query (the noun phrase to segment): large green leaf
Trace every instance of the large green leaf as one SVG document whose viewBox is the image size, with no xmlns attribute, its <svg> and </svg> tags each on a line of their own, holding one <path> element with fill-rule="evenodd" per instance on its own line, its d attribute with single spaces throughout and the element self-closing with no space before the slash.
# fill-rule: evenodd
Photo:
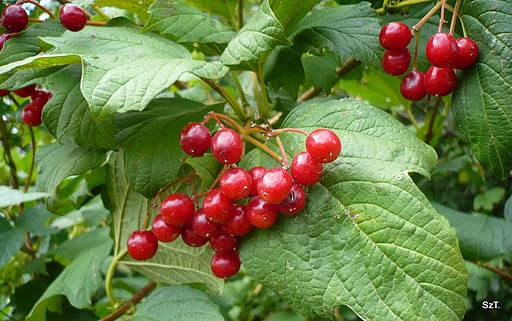
<svg viewBox="0 0 512 321">
<path fill-rule="evenodd" d="M 131 320 L 134 321 L 146 321 L 150 320 L 157 321 L 181 320 L 192 321 L 223 321 L 224 319 L 220 313 L 219 309 L 211 300 L 206 293 L 186 286 L 180 286 L 166 286 L 157 289 L 141 302 L 138 306 L 137 311 Z"/>
<path fill-rule="evenodd" d="M 157 0 L 151 7 L 149 11 L 152 16 L 144 28 L 145 31 L 153 31 L 161 34 L 170 36 L 178 42 L 189 43 L 195 42 L 204 43 L 217 43 L 221 44 L 229 42 L 235 35 L 234 31 L 216 19 L 201 11 L 184 3 L 183 1 L 169 0 Z"/>
<path fill-rule="evenodd" d="M 209 106 L 183 99 L 155 99 L 144 112 L 132 112 L 119 115 L 116 122 L 120 132 L 116 135 L 116 139 L 125 152 L 127 173 L 128 179 L 135 190 L 149 198 L 153 197 L 162 187 L 176 178 L 179 170 L 183 163 L 184 154 L 181 150 L 179 143 L 179 134 L 181 130 L 188 122 L 201 120 L 209 111 L 221 109 L 221 105 Z"/>
<path fill-rule="evenodd" d="M 476 0 L 464 2 L 462 7 L 463 19 L 467 32 L 478 44 L 480 51 L 480 56 L 475 66 L 463 72 L 460 78 L 459 88 L 455 92 L 453 98 L 453 113 L 461 131 L 470 144 L 474 153 L 480 161 L 491 169 L 496 176 L 503 179 L 509 176 L 512 164 L 512 107 L 510 103 L 512 96 L 512 25 L 506 22 L 512 20 L 512 2 L 503 0 L 493 1 Z"/>
<path fill-rule="evenodd" d="M 281 23 L 285 27 L 292 26 L 302 18 L 316 5 L 321 2 L 318 0 L 306 0 L 302 1 L 290 0 L 270 0 L 270 5 L 277 18 Z"/>
<path fill-rule="evenodd" d="M 343 155 L 332 164 L 327 165 L 321 182 L 309 188 L 307 209 L 295 219 L 283 219 L 270 230 L 261 231 L 241 245 L 242 262 L 250 275 L 275 290 L 297 310 L 307 317 L 319 316 L 334 319 L 332 312 L 335 306 L 347 305 L 364 320 L 438 320 L 449 321 L 461 320 L 465 311 L 467 273 L 454 232 L 443 217 L 439 215 L 414 183 L 408 173 L 417 172 L 426 175 L 436 166 L 436 155 L 433 149 L 422 142 L 402 124 L 387 114 L 365 103 L 347 100 L 306 104 L 294 109 L 284 122 L 283 127 L 298 127 L 309 131 L 318 127 L 330 128 L 338 134 L 344 145 Z M 283 143 L 292 155 L 304 149 L 304 136 L 288 134 L 283 136 Z M 259 150 L 247 154 L 246 166 L 268 161 Z"/>
<path fill-rule="evenodd" d="M 139 15 L 141 18 L 146 19 L 148 15 L 147 13 L 149 6 L 156 0 L 94 0 L 95 3 L 100 6 L 106 6 L 115 7 L 119 8 L 124 9 L 132 13 Z"/>
<path fill-rule="evenodd" d="M 10 258 L 16 254 L 18 250 L 22 247 L 24 239 L 24 230 L 11 225 L 4 217 L 0 217 L 0 267 L 2 267 Z"/>
<path fill-rule="evenodd" d="M 235 12 L 237 5 L 237 0 L 185 0 L 188 4 L 200 9 L 211 14 L 215 14 L 224 17 L 229 23 L 234 23 L 235 19 Z"/>
<path fill-rule="evenodd" d="M 289 45 L 292 43 L 285 37 L 284 28 L 280 22 L 276 18 L 269 5 L 268 0 L 264 0 L 259 9 L 244 26 L 239 32 L 235 38 L 230 42 L 220 58 L 221 62 L 227 65 L 237 65 L 243 62 L 248 62 L 259 59 L 262 54 L 271 50 L 279 45 Z"/>
<path fill-rule="evenodd" d="M 20 190 L 14 189 L 8 186 L 0 186 L 0 208 L 8 207 L 44 198 L 49 196 L 49 194 L 40 192 L 24 192 Z"/>
</svg>

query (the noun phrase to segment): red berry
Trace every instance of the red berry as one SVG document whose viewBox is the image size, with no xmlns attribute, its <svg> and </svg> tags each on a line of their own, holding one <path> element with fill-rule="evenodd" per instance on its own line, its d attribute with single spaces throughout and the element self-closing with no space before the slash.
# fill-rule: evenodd
<svg viewBox="0 0 512 321">
<path fill-rule="evenodd" d="M 24 97 L 25 98 L 30 96 L 35 93 L 36 89 L 36 85 L 34 84 L 32 85 L 26 86 L 26 87 L 15 90 L 14 89 L 14 93 L 20 97 Z"/>
<path fill-rule="evenodd" d="M 257 166 L 249 170 L 249 175 L 250 174 L 253 180 L 253 185 L 250 194 L 250 196 L 254 196 L 258 195 L 257 188 L 257 184 L 258 186 L 259 182 L 265 173 L 266 173 L 267 169 L 261 166 Z"/>
<path fill-rule="evenodd" d="M 210 245 L 215 252 L 232 252 L 237 250 L 238 246 L 238 242 L 236 238 L 230 235 L 222 233 L 218 233 L 218 234 L 212 236 L 209 240 Z"/>
<path fill-rule="evenodd" d="M 25 124 L 26 124 L 33 127 L 41 125 L 42 121 L 42 113 L 43 109 L 41 105 L 35 104 L 31 102 L 24 107 L 22 111 L 22 118 Z"/>
<path fill-rule="evenodd" d="M 455 39 L 451 34 L 440 32 L 433 35 L 432 36 L 427 43 L 426 50 L 426 55 L 429 61 L 433 66 L 438 67 L 448 67 L 452 65 L 457 58 L 458 54 L 458 50 L 457 43 Z"/>
<path fill-rule="evenodd" d="M 404 74 L 408 70 L 411 61 L 411 57 L 410 53 L 408 49 L 404 49 L 399 51 L 386 51 L 383 56 L 382 61 L 382 65 L 385 72 L 391 75 L 396 76 Z"/>
<path fill-rule="evenodd" d="M 211 264 L 211 268 L 214 275 L 220 278 L 227 278 L 232 276 L 238 273 L 241 264 L 238 252 L 220 252 L 215 254 L 212 258 Z"/>
<path fill-rule="evenodd" d="M 458 49 L 458 53 L 457 58 L 453 63 L 453 67 L 457 69 L 466 69 L 474 65 L 474 64 L 478 58 L 479 54 L 479 50 L 478 46 L 476 42 L 469 38 L 460 38 L 456 40 Z"/>
<path fill-rule="evenodd" d="M 50 92 L 39 90 L 35 90 L 35 92 L 31 94 L 31 100 L 32 102 L 43 106 L 51 99 L 52 95 Z"/>
<path fill-rule="evenodd" d="M 203 210 L 199 209 L 193 217 L 190 225 L 193 230 L 199 235 L 204 238 L 208 238 L 214 233 L 220 230 L 220 225 L 209 220 Z"/>
<path fill-rule="evenodd" d="M 238 166 L 237 168 L 230 169 L 223 173 L 220 180 L 220 189 L 223 194 L 233 200 L 240 200 L 247 197 L 250 193 L 253 187 L 253 180 L 251 176 L 248 172 Z"/>
<path fill-rule="evenodd" d="M 306 140 L 306 149 L 313 159 L 319 162 L 328 163 L 332 162 L 337 159 L 340 154 L 342 150 L 342 146 L 341 142 L 339 138 L 333 131 L 326 129 L 317 129 L 309 134 Z"/>
<path fill-rule="evenodd" d="M 222 227 L 224 231 L 230 234 L 237 236 L 242 236 L 246 235 L 251 231 L 253 227 L 246 214 L 246 207 L 242 205 L 235 205 L 234 213 L 233 217 L 228 220 L 229 221 L 224 222 Z"/>
<path fill-rule="evenodd" d="M 258 228 L 265 229 L 271 227 L 276 221 L 278 217 L 278 206 L 274 204 L 271 204 L 263 200 L 258 197 L 253 197 L 247 205 L 246 215 L 252 225 Z"/>
<path fill-rule="evenodd" d="M 9 95 L 10 91 L 8 90 L 6 90 L 0 89 L 0 97 L 4 97 L 8 95 Z"/>
<path fill-rule="evenodd" d="M 382 47 L 388 50 L 401 50 L 406 48 L 410 42 L 412 37 L 412 33 L 407 25 L 401 22 L 392 22 L 383 26 L 380 32 L 379 40 Z"/>
<path fill-rule="evenodd" d="M 128 252 L 133 259 L 138 260 L 146 260 L 152 258 L 156 254 L 158 246 L 158 242 L 156 236 L 150 231 L 144 231 L 140 230 L 132 233 L 129 237 L 127 241 L 127 248 Z"/>
<path fill-rule="evenodd" d="M 208 239 L 201 236 L 194 231 L 190 226 L 187 226 L 182 229 L 182 231 L 181 235 L 183 242 L 192 247 L 199 247 L 207 243 Z"/>
<path fill-rule="evenodd" d="M 285 200 L 288 196 L 291 190 L 292 184 L 292 179 L 289 173 L 285 169 L 281 168 L 274 168 L 266 171 L 266 172 L 258 183 L 257 188 L 259 197 L 269 203 L 278 204 Z"/>
<path fill-rule="evenodd" d="M 457 78 L 452 68 L 440 68 L 431 66 L 425 74 L 425 88 L 428 94 L 438 96 L 445 96 L 451 93 L 455 88 L 457 84 Z"/>
<path fill-rule="evenodd" d="M 425 88 L 424 79 L 425 73 L 415 70 L 413 70 L 402 79 L 400 86 L 400 91 L 403 97 L 409 100 L 414 101 L 418 101 L 424 98 L 427 93 Z"/>
<path fill-rule="evenodd" d="M 169 196 L 163 201 L 161 205 L 160 212 L 164 221 L 168 224 L 176 226 L 184 225 L 188 224 L 191 220 L 195 212 L 195 207 L 193 202 L 191 198 L 187 195 L 180 193 L 176 193 Z"/>
<path fill-rule="evenodd" d="M 297 184 L 293 184 L 291 193 L 287 199 L 279 205 L 279 212 L 286 215 L 294 216 L 301 212 L 305 208 L 306 202 L 306 193 L 302 187 Z"/>
<path fill-rule="evenodd" d="M 157 215 L 153 220 L 152 225 L 152 231 L 158 240 L 162 242 L 171 242 L 178 238 L 181 232 L 181 228 L 177 226 L 169 225 L 163 220 L 161 215 Z"/>
<path fill-rule="evenodd" d="M 67 29 L 71 31 L 76 32 L 82 30 L 86 24 L 88 19 L 87 15 L 84 10 L 80 7 L 76 5 L 70 4 L 66 4 L 60 7 L 60 20 L 63 26 Z"/>
<path fill-rule="evenodd" d="M 216 188 L 208 192 L 205 197 L 203 203 L 203 210 L 208 218 L 210 220 L 217 223 L 221 223 L 226 221 L 231 218 L 234 214 L 234 205 L 231 199 L 221 193 L 220 189 Z"/>
<path fill-rule="evenodd" d="M 28 15 L 26 11 L 22 7 L 18 5 L 10 5 L 3 10 L 2 15 L 2 24 L 9 32 L 14 33 L 21 32 L 27 27 L 28 23 Z"/>
<path fill-rule="evenodd" d="M 243 145 L 242 140 L 239 134 L 235 131 L 231 129 L 227 128 L 223 128 L 215 133 L 212 140 L 212 151 L 217 160 L 223 165 L 227 165 L 236 163 L 240 160 L 243 153 Z"/>
<path fill-rule="evenodd" d="M 309 153 L 305 152 L 301 152 L 295 156 L 292 162 L 291 167 L 291 175 L 294 181 L 299 184 L 304 185 L 311 185 L 315 184 L 320 181 L 322 174 L 323 168 L 323 164 L 313 159 Z"/>
<path fill-rule="evenodd" d="M 204 125 L 196 122 L 192 122 L 185 126 L 182 130 L 180 136 L 180 144 L 183 151 L 188 154 L 192 156 L 202 156 L 210 148 L 212 139 L 211 134 L 208 128 Z"/>
<path fill-rule="evenodd" d="M 2 50 L 4 45 L 6 41 L 10 39 L 13 35 L 11 34 L 1 34 L 0 37 L 0 50 Z"/>
</svg>

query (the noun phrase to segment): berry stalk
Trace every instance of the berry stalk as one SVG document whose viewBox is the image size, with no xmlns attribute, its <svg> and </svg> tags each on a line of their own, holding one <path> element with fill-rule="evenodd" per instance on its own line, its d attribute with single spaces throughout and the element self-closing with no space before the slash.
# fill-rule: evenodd
<svg viewBox="0 0 512 321">
<path fill-rule="evenodd" d="M 458 16 L 458 15 L 462 0 L 457 0 L 453 11 L 450 27 L 449 33 L 452 35 L 454 34 L 454 30 L 456 25 L 456 20 Z"/>
<path fill-rule="evenodd" d="M 17 5 L 21 5 L 25 3 L 29 3 L 35 5 L 49 15 L 51 19 L 55 19 L 55 17 L 49 9 L 39 3 L 34 0 L 21 0 L 16 2 Z"/>
</svg>

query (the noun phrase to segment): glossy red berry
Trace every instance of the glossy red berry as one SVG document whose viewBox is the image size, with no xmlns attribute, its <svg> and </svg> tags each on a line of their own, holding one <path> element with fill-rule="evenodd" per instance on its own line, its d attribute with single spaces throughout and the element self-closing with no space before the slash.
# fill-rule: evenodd
<svg viewBox="0 0 512 321">
<path fill-rule="evenodd" d="M 36 85 L 34 84 L 27 86 L 26 87 L 15 90 L 14 89 L 14 93 L 20 97 L 21 97 L 25 98 L 30 96 L 35 93 L 36 89 Z"/>
<path fill-rule="evenodd" d="M 2 15 L 2 24 L 9 32 L 14 33 L 21 32 L 27 27 L 28 23 L 28 15 L 26 11 L 22 7 L 18 5 L 10 5 L 3 10 Z"/>
<path fill-rule="evenodd" d="M 280 204 L 278 208 L 280 213 L 291 216 L 294 216 L 301 212 L 305 208 L 306 202 L 306 193 L 303 188 L 303 187 L 298 184 L 294 183 L 290 194 L 286 200 Z"/>
<path fill-rule="evenodd" d="M 315 184 L 319 182 L 321 178 L 323 170 L 323 164 L 313 159 L 308 152 L 301 152 L 295 156 L 292 162 L 290 169 L 291 174 L 293 181 L 299 184 L 304 185 L 311 185 Z"/>
<path fill-rule="evenodd" d="M 383 26 L 380 32 L 379 40 L 382 47 L 388 50 L 401 50 L 406 48 L 410 42 L 412 37 L 411 31 L 407 25 L 401 22 L 392 22 Z"/>
<path fill-rule="evenodd" d="M 9 95 L 10 91 L 8 90 L 6 90 L 0 89 L 0 97 L 4 97 L 8 95 Z"/>
<path fill-rule="evenodd" d="M 35 91 L 31 96 L 31 101 L 34 103 L 39 104 L 43 106 L 51 99 L 52 95 L 51 93 L 46 91 L 40 90 L 35 90 Z"/>
<path fill-rule="evenodd" d="M 240 269 L 241 264 L 238 252 L 220 252 L 215 254 L 212 258 L 211 264 L 211 268 L 214 275 L 220 278 L 228 278 L 236 274 Z"/>
<path fill-rule="evenodd" d="M 274 168 L 266 171 L 262 178 L 260 180 L 257 186 L 258 194 L 261 199 L 273 204 L 278 204 L 285 200 L 288 196 L 291 190 L 292 184 L 292 179 L 289 173 L 285 169 L 281 168 Z"/>
<path fill-rule="evenodd" d="M 249 170 L 249 175 L 250 174 L 253 180 L 253 185 L 250 194 L 250 196 L 254 196 L 258 195 L 257 188 L 258 183 L 266 172 L 268 170 L 264 167 L 260 166 L 257 166 Z"/>
<path fill-rule="evenodd" d="M 216 252 L 232 252 L 237 250 L 238 246 L 238 242 L 236 238 L 230 235 L 223 233 L 218 233 L 209 238 L 209 242 L 212 249 Z"/>
<path fill-rule="evenodd" d="M 396 76 L 404 74 L 408 70 L 411 61 L 411 57 L 410 53 L 408 49 L 404 49 L 399 51 L 386 51 L 383 56 L 382 61 L 382 65 L 385 72 L 391 75 Z"/>
<path fill-rule="evenodd" d="M 186 225 L 190 222 L 195 212 L 195 208 L 194 204 L 192 200 L 189 196 L 182 193 L 176 193 L 167 197 L 162 203 L 160 209 L 160 213 L 164 221 L 168 224 L 176 226 Z"/>
<path fill-rule="evenodd" d="M 203 203 L 203 210 L 208 218 L 210 220 L 217 223 L 221 223 L 226 221 L 231 218 L 234 214 L 234 206 L 233 201 L 223 194 L 220 189 L 216 188 L 208 192 L 205 197 Z"/>
<path fill-rule="evenodd" d="M 478 46 L 476 42 L 469 38 L 460 38 L 456 40 L 458 49 L 458 53 L 457 58 L 453 63 L 453 67 L 457 69 L 466 69 L 474 65 L 479 55 L 479 50 Z"/>
<path fill-rule="evenodd" d="M 41 125 L 42 121 L 42 116 L 43 106 L 37 105 L 39 104 L 29 103 L 23 108 L 22 113 L 22 118 L 25 124 L 29 126 L 33 127 Z"/>
<path fill-rule="evenodd" d="M 328 163 L 335 161 L 341 153 L 342 149 L 342 144 L 339 137 L 332 131 L 327 129 L 317 129 L 309 134 L 306 140 L 306 149 L 313 159 L 319 162 Z"/>
<path fill-rule="evenodd" d="M 67 29 L 71 31 L 76 32 L 82 30 L 85 26 L 87 22 L 88 18 L 86 12 L 80 7 L 76 5 L 70 4 L 66 4 L 60 7 L 60 20 L 63 26 Z"/>
<path fill-rule="evenodd" d="M 246 215 L 252 225 L 256 227 L 261 229 L 265 229 L 271 227 L 276 221 L 278 217 L 278 205 L 271 204 L 263 200 L 258 197 L 253 197 L 247 205 Z"/>
<path fill-rule="evenodd" d="M 422 99 L 426 96 L 427 92 L 426 92 L 424 80 L 425 75 L 422 71 L 413 70 L 402 79 L 400 86 L 400 91 L 403 97 L 409 100 L 414 101 L 418 101 Z"/>
<path fill-rule="evenodd" d="M 200 236 L 208 239 L 211 235 L 220 230 L 220 225 L 209 220 L 208 218 L 202 209 L 199 209 L 193 217 L 190 225 L 193 230 Z"/>
<path fill-rule="evenodd" d="M 180 236 L 181 232 L 181 228 L 177 226 L 169 225 L 163 220 L 161 215 L 157 215 L 153 220 L 152 225 L 152 231 L 155 236 L 159 241 L 164 242 L 172 242 Z"/>
<path fill-rule="evenodd" d="M 4 45 L 6 41 L 10 39 L 13 35 L 11 34 L 1 34 L 0 37 L 0 50 L 2 50 Z"/>
<path fill-rule="evenodd" d="M 143 231 L 139 230 L 132 233 L 129 237 L 127 241 L 127 248 L 128 252 L 133 259 L 138 260 L 146 260 L 152 258 L 156 254 L 158 247 L 158 242 L 156 236 L 150 231 Z"/>
<path fill-rule="evenodd" d="M 234 214 L 228 221 L 224 222 L 222 228 L 226 233 L 237 236 L 242 236 L 246 235 L 251 231 L 253 227 L 246 214 L 246 206 L 240 205 L 235 205 Z"/>
<path fill-rule="evenodd" d="M 250 193 L 253 187 L 253 180 L 250 174 L 245 170 L 239 167 L 227 170 L 223 173 L 220 180 L 220 189 L 223 194 L 233 200 L 240 200 L 247 197 Z"/>
<path fill-rule="evenodd" d="M 243 153 L 243 145 L 242 140 L 239 134 L 235 131 L 231 129 L 227 128 L 223 128 L 215 133 L 212 140 L 212 152 L 215 157 L 221 164 L 226 165 L 237 163 L 240 160 Z"/>
<path fill-rule="evenodd" d="M 452 68 L 440 68 L 431 66 L 425 74 L 425 88 L 428 94 L 435 96 L 445 96 L 451 93 L 455 88 L 457 84 L 457 78 Z"/>
<path fill-rule="evenodd" d="M 184 243 L 192 247 L 199 247 L 207 243 L 208 239 L 201 236 L 194 231 L 190 226 L 185 226 L 182 230 L 181 236 Z"/>
<path fill-rule="evenodd" d="M 211 134 L 208 128 L 201 123 L 193 122 L 185 126 L 182 130 L 180 136 L 180 144 L 183 151 L 188 154 L 192 156 L 202 156 L 210 148 L 212 139 Z"/>
<path fill-rule="evenodd" d="M 429 61 L 433 66 L 438 67 L 448 67 L 452 65 L 457 58 L 458 54 L 458 50 L 457 43 L 455 39 L 452 35 L 443 32 L 439 32 L 431 36 L 431 37 L 427 43 L 426 50 L 426 55 Z"/>
</svg>

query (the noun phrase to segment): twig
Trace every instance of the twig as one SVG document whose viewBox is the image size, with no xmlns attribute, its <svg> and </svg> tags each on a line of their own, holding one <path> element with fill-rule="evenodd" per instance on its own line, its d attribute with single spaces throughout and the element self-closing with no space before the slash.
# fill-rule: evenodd
<svg viewBox="0 0 512 321">
<path fill-rule="evenodd" d="M 238 29 L 241 29 L 243 27 L 243 23 L 244 19 L 243 14 L 244 7 L 243 4 L 243 0 L 238 0 L 238 6 L 237 4 L 238 10 Z"/>
<path fill-rule="evenodd" d="M 113 321 L 117 319 L 126 313 L 131 307 L 135 305 L 139 302 L 146 296 L 156 287 L 156 283 L 152 281 L 143 288 L 134 294 L 129 300 L 124 303 L 116 310 L 109 315 L 99 320 L 100 321 Z"/>
<path fill-rule="evenodd" d="M 273 158 L 280 163 L 284 162 L 283 161 L 283 159 L 278 154 L 273 151 L 267 146 L 256 139 L 248 135 L 243 135 L 243 139 L 261 149 L 268 154 Z"/>
<path fill-rule="evenodd" d="M 442 30 L 442 28 L 445 22 L 445 10 L 446 0 L 441 0 L 441 11 L 439 23 L 438 30 L 438 32 L 441 32 Z"/>
<path fill-rule="evenodd" d="M 428 22 L 433 15 L 439 10 L 441 6 L 441 2 L 438 2 L 417 24 L 412 27 L 412 30 L 418 32 L 420 31 L 424 24 Z"/>
<path fill-rule="evenodd" d="M 110 17 L 106 14 L 103 11 L 98 5 L 93 3 L 91 6 L 98 14 L 101 18 L 108 21 L 109 19 L 110 21 Z"/>
<path fill-rule="evenodd" d="M 276 136 L 276 141 L 278 145 L 280 152 L 282 156 L 282 165 L 287 167 L 289 163 L 288 164 L 288 160 L 286 152 L 283 144 L 279 136 Z"/>
<path fill-rule="evenodd" d="M 453 11 L 450 27 L 449 33 L 451 34 L 449 35 L 453 35 L 455 27 L 458 14 L 462 0 L 457 0 Z"/>
<path fill-rule="evenodd" d="M 504 279 L 512 282 L 512 275 L 501 269 L 491 265 L 487 263 L 483 263 L 477 262 L 477 263 L 479 266 L 484 268 L 495 273 Z"/>
<path fill-rule="evenodd" d="M 429 123 L 428 131 L 425 137 L 425 140 L 428 142 L 432 138 L 433 134 L 433 129 L 435 120 L 442 98 L 441 96 L 437 96 L 435 102 L 434 107 L 432 111 L 431 117 Z"/>
<path fill-rule="evenodd" d="M 39 3 L 34 0 L 24 0 L 16 2 L 19 3 L 29 3 L 34 5 L 38 7 L 49 15 L 51 19 L 55 19 L 55 17 L 50 10 L 45 7 Z"/>
<path fill-rule="evenodd" d="M 124 250 L 120 252 L 120 253 L 113 257 L 112 261 L 107 271 L 105 282 L 105 288 L 107 296 L 112 304 L 116 303 L 117 301 L 113 292 L 112 283 L 112 279 L 119 261 L 127 252 L 126 248 Z"/>
<path fill-rule="evenodd" d="M 7 129 L 3 116 L 0 115 L 0 129 L 1 139 L 4 146 L 4 155 L 6 156 L 11 175 L 13 188 L 18 189 L 19 187 L 19 183 L 17 175 L 17 170 L 16 165 L 12 156 L 11 150 L 10 139 L 10 135 Z"/>
<path fill-rule="evenodd" d="M 246 120 L 247 118 L 243 107 L 239 105 L 235 98 L 234 98 L 221 86 L 216 82 L 210 79 L 202 78 L 202 80 L 223 97 L 226 101 L 234 110 L 241 119 L 242 120 Z"/>
<path fill-rule="evenodd" d="M 30 167 L 26 183 L 25 184 L 25 192 L 28 192 L 29 189 L 31 184 L 32 178 L 33 173 L 35 165 L 35 159 L 37 144 L 34 133 L 33 128 L 29 125 L 29 129 L 31 140 L 32 154 Z"/>
</svg>

